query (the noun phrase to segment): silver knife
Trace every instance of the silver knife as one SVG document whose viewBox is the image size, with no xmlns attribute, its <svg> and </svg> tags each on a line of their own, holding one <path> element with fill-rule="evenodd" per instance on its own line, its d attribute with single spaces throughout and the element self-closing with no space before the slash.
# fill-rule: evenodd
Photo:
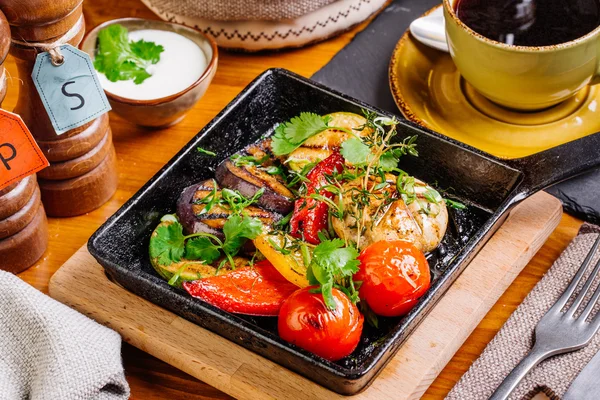
<svg viewBox="0 0 600 400">
<path fill-rule="evenodd" d="M 599 351 L 584 368 L 575 379 L 565 394 L 562 400 L 598 400 L 600 397 L 600 353 Z"/>
</svg>

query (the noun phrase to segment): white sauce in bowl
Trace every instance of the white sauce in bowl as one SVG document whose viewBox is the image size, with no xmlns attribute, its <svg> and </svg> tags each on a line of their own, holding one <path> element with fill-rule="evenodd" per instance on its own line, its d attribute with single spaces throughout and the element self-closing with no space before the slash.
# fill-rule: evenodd
<svg viewBox="0 0 600 400">
<path fill-rule="evenodd" d="M 140 84 L 135 84 L 133 80 L 110 82 L 103 73 L 97 73 L 103 89 L 113 94 L 125 98 L 136 100 L 147 100 L 165 97 L 183 91 L 198 80 L 207 67 L 207 59 L 203 51 L 191 40 L 181 35 L 168 31 L 148 29 L 129 32 L 129 39 L 134 42 L 141 39 L 162 45 L 164 49 L 160 56 L 160 61 L 156 64 L 150 66 L 147 70 L 152 76 L 146 79 Z"/>
</svg>

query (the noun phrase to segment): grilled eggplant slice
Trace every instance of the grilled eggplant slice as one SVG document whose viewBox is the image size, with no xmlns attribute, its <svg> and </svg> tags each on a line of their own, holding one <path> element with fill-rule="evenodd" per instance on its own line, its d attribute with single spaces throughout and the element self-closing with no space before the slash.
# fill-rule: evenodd
<svg viewBox="0 0 600 400">
<path fill-rule="evenodd" d="M 294 195 L 286 186 L 280 175 L 271 175 L 264 169 L 272 164 L 275 158 L 269 155 L 266 151 L 265 147 L 268 141 L 266 141 L 261 144 L 251 146 L 239 155 L 253 157 L 256 161 L 263 161 L 259 164 L 253 163 L 237 163 L 231 159 L 227 159 L 220 164 L 215 172 L 215 176 L 219 184 L 224 187 L 237 190 L 244 196 L 250 198 L 256 194 L 261 188 L 265 189 L 263 195 L 255 202 L 258 206 L 270 211 L 285 215 L 290 212 L 293 208 Z"/>
<path fill-rule="evenodd" d="M 230 210 L 226 207 L 219 205 L 218 199 L 222 196 L 218 186 L 215 188 L 215 180 L 208 180 L 185 188 L 178 201 L 177 210 L 177 216 L 186 234 L 203 232 L 212 234 L 220 238 L 223 238 L 222 228 L 230 215 Z M 245 212 L 248 216 L 259 218 L 266 225 L 271 225 L 282 217 L 282 216 L 262 209 L 252 205 L 245 208 Z"/>
</svg>

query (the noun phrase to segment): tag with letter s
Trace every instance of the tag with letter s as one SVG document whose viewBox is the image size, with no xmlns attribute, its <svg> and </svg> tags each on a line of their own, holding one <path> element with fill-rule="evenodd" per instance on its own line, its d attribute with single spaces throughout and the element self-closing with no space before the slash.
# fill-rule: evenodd
<svg viewBox="0 0 600 400">
<path fill-rule="evenodd" d="M 63 62 L 59 65 L 52 64 L 50 54 L 46 52 L 38 54 L 32 73 L 32 77 L 38 92 L 55 130 L 58 135 L 75 128 L 81 126 L 107 112 L 111 109 L 110 105 L 98 79 L 92 62 L 88 54 L 70 45 L 61 45 L 59 49 L 64 58 Z"/>
</svg>

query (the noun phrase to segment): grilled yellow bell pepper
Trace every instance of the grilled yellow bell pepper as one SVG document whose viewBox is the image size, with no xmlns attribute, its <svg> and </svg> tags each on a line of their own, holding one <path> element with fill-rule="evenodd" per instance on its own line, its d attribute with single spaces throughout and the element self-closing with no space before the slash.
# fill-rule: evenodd
<svg viewBox="0 0 600 400">
<path fill-rule="evenodd" d="M 306 275 L 307 268 L 304 259 L 311 256 L 308 254 L 303 255 L 300 249 L 285 249 L 286 239 L 284 234 L 264 234 L 254 238 L 254 245 L 275 268 L 290 282 L 302 288 L 309 285 Z"/>
</svg>

